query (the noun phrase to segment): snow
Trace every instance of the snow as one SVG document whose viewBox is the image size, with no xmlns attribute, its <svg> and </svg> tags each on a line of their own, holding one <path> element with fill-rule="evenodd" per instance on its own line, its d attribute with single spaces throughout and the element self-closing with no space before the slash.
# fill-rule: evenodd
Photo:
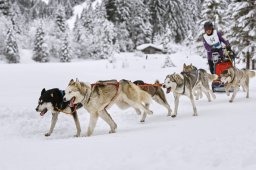
<svg viewBox="0 0 256 170">
<path fill-rule="evenodd" d="M 117 79 L 124 79 L 133 80 L 141 79 L 148 83 L 152 83 L 157 79 L 162 83 L 167 74 L 181 71 L 183 63 L 188 64 L 192 63 L 198 67 L 207 69 L 206 60 L 192 52 L 187 47 L 182 47 L 174 54 L 168 56 L 177 67 L 161 68 L 167 55 L 160 54 L 150 55 L 147 60 L 132 53 L 124 53 L 116 54 L 114 63 L 110 63 L 106 60 L 90 61 L 81 61 L 77 60 L 70 63 L 34 63 L 31 59 L 31 51 L 21 50 L 21 64 L 0 64 L 1 93 L 0 98 L 0 169 L 7 170 L 25 169 L 50 170 L 60 169 L 65 170 L 87 169 L 95 170 L 109 169 L 114 170 L 128 170 L 132 169 L 151 170 L 159 169 L 164 170 L 174 169 L 185 170 L 211 169 L 225 170 L 229 169 L 236 170 L 251 170 L 256 168 L 256 126 L 255 121 L 256 81 L 255 77 L 250 83 L 250 98 L 246 99 L 241 89 L 238 94 L 233 104 L 228 102 L 229 98 L 223 93 L 216 93 L 217 99 L 210 103 L 204 98 L 196 102 L 199 116 L 193 117 L 191 102 L 185 97 L 181 97 L 177 118 L 166 117 L 167 111 L 161 106 L 153 102 L 150 107 L 155 113 L 148 116 L 145 123 L 139 123 L 140 118 L 133 109 L 121 110 L 114 106 L 109 111 L 118 126 L 117 133 L 113 134 L 108 134 L 109 127 L 99 118 L 94 134 L 90 137 L 74 138 L 75 126 L 71 116 L 60 114 L 57 124 L 53 133 L 49 138 L 44 136 L 50 126 L 51 114 L 47 113 L 43 118 L 35 110 L 42 87 L 48 89 L 57 87 L 64 90 L 71 78 L 79 78 L 79 80 L 93 83 L 98 80 Z M 78 111 L 83 136 L 85 135 L 88 124 L 89 115 L 83 108 Z M 172 94 L 168 94 L 167 99 L 173 109 L 174 104 Z"/>
<path fill-rule="evenodd" d="M 148 47 L 153 47 L 160 50 L 164 50 L 163 49 L 162 45 L 158 45 L 152 44 L 148 43 L 150 44 L 143 44 L 138 46 L 137 49 L 138 50 L 142 50 Z"/>
</svg>

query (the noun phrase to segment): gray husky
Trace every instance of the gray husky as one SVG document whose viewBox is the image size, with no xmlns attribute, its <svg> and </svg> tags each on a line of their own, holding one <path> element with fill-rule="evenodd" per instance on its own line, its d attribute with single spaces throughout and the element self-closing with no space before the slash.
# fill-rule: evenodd
<svg viewBox="0 0 256 170">
<path fill-rule="evenodd" d="M 232 96 L 229 102 L 233 102 L 234 99 L 236 95 L 240 85 L 241 85 L 243 89 L 246 93 L 246 98 L 249 98 L 249 78 L 251 78 L 255 76 L 255 72 L 246 69 L 242 69 L 240 70 L 234 67 L 231 67 L 225 70 L 220 74 L 221 80 L 224 84 L 224 86 L 227 96 L 231 95 L 230 94 L 229 90 L 232 86 L 234 89 L 234 91 Z"/>
<path fill-rule="evenodd" d="M 200 87 L 203 91 L 209 91 L 209 88 L 208 90 L 206 85 L 206 87 L 203 85 L 208 84 L 203 82 L 204 79 L 201 79 L 200 76 L 196 77 L 196 76 L 187 72 L 183 72 L 179 74 L 175 73 L 174 73 L 171 75 L 167 75 L 165 79 L 163 87 L 167 89 L 166 92 L 169 93 L 172 91 L 175 99 L 175 104 L 174 113 L 170 116 L 175 117 L 176 117 L 179 103 L 179 99 L 181 95 L 184 95 L 190 98 L 193 108 L 194 113 L 193 116 L 197 116 L 197 110 L 195 105 L 193 93 L 193 89 Z M 213 75 L 212 79 L 216 78 Z M 208 75 L 207 78 L 209 78 Z"/>
<path fill-rule="evenodd" d="M 174 113 L 170 116 L 175 117 L 176 117 L 179 103 L 179 99 L 181 95 L 184 95 L 189 97 L 193 106 L 193 110 L 194 112 L 193 116 L 197 116 L 197 111 L 194 100 L 194 97 L 192 93 L 192 90 L 195 84 L 195 79 L 192 83 L 193 76 L 184 73 L 182 74 L 178 74 L 174 73 L 171 75 L 167 75 L 165 79 L 163 87 L 166 88 L 166 93 L 170 93 L 172 91 L 174 96 L 175 102 Z"/>
<path fill-rule="evenodd" d="M 194 87 L 193 88 L 193 93 L 196 97 L 196 100 L 198 100 L 200 95 L 200 98 L 202 98 L 202 92 L 207 96 L 209 103 L 211 100 L 210 94 L 214 100 L 216 97 L 215 95 L 210 88 L 209 83 L 212 81 L 217 79 L 218 77 L 219 76 L 215 74 L 211 74 L 207 73 L 207 71 L 203 69 L 196 69 L 198 68 L 192 65 L 193 64 L 187 65 L 184 62 L 183 68 L 183 72 L 189 74 L 194 77 L 194 80 L 195 78 L 197 82 L 196 82 Z"/>
<path fill-rule="evenodd" d="M 87 136 L 90 136 L 93 132 L 99 116 L 110 126 L 110 133 L 115 133 L 117 126 L 110 115 L 106 110 L 114 104 L 116 104 L 119 108 L 124 109 L 131 107 L 141 110 L 143 113 L 142 117 L 141 122 L 144 122 L 147 115 L 153 113 L 146 107 L 151 101 L 151 96 L 147 93 L 131 82 L 126 80 L 116 81 L 117 80 L 103 81 L 99 81 L 94 84 L 89 84 L 81 82 L 77 80 L 75 81 L 72 79 L 69 83 L 67 88 L 65 89 L 65 93 L 64 100 L 70 101 L 71 105 L 79 103 L 82 103 L 84 107 L 90 114 L 89 126 L 87 130 Z"/>
<path fill-rule="evenodd" d="M 169 104 L 168 103 L 165 95 L 163 90 L 161 86 L 162 86 L 158 80 L 155 81 L 155 84 L 147 84 L 145 83 L 141 80 L 137 80 L 133 82 L 133 83 L 137 85 L 143 90 L 150 94 L 154 101 L 155 101 L 166 108 L 168 111 L 168 115 L 166 116 L 171 116 L 171 113 L 172 111 Z M 140 113 L 140 112 L 137 108 L 136 111 L 139 115 Z"/>
</svg>

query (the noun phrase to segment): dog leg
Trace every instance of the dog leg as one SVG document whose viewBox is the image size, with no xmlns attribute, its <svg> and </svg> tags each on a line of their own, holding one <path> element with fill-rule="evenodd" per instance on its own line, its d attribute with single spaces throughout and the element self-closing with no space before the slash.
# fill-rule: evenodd
<svg viewBox="0 0 256 170">
<path fill-rule="evenodd" d="M 179 94 L 175 94 L 174 92 L 175 105 L 174 110 L 174 114 L 170 116 L 174 118 L 175 116 L 176 118 L 178 108 L 180 95 Z"/>
<path fill-rule="evenodd" d="M 141 115 L 141 111 L 139 109 L 135 108 L 134 108 L 137 114 L 140 115 Z"/>
<path fill-rule="evenodd" d="M 211 95 L 213 99 L 216 99 L 216 96 L 210 88 L 209 90 L 208 90 Z"/>
<path fill-rule="evenodd" d="M 79 137 L 81 132 L 80 122 L 79 121 L 78 116 L 76 110 L 72 115 L 75 122 L 76 127 L 77 131 L 77 134 L 73 136 L 78 137 Z"/>
<path fill-rule="evenodd" d="M 245 87 L 247 93 L 246 98 L 249 98 L 249 77 L 248 77 L 245 83 L 246 84 Z"/>
<path fill-rule="evenodd" d="M 193 116 L 197 116 L 197 111 L 194 100 L 193 94 L 191 92 L 190 97 L 190 98 L 193 108 L 193 112 L 194 112 Z"/>
<path fill-rule="evenodd" d="M 135 109 L 138 109 L 143 112 L 142 117 L 140 121 L 140 122 L 144 122 L 147 115 L 148 114 L 153 114 L 153 112 L 147 108 L 147 103 L 144 105 L 146 105 L 145 107 L 142 103 L 138 102 L 135 102 L 126 97 L 122 99 L 125 101 L 123 102 L 125 102 Z"/>
<path fill-rule="evenodd" d="M 231 87 L 230 83 L 229 85 L 228 83 L 225 87 L 225 89 L 227 96 L 230 96 L 230 91 L 229 91 Z"/>
<path fill-rule="evenodd" d="M 58 120 L 58 116 L 59 112 L 55 113 L 52 113 L 52 117 L 50 129 L 49 129 L 48 133 L 47 133 L 44 135 L 48 137 L 49 136 L 50 136 L 54 129 L 57 121 Z"/>
<path fill-rule="evenodd" d="M 208 102 L 211 102 L 211 99 L 209 91 L 204 87 L 200 88 L 202 89 L 203 93 L 207 96 Z"/>
<path fill-rule="evenodd" d="M 110 129 L 109 133 L 115 133 L 116 131 L 117 126 L 115 122 L 113 120 L 109 113 L 108 113 L 106 109 L 105 109 L 99 113 L 99 116 L 110 126 L 111 130 Z"/>
<path fill-rule="evenodd" d="M 165 107 L 168 111 L 168 115 L 166 116 L 171 116 L 172 110 L 170 107 L 170 105 L 166 102 L 168 101 L 163 101 L 160 97 L 156 96 L 153 98 L 154 100 L 155 101 L 159 104 Z"/>
<path fill-rule="evenodd" d="M 91 136 L 93 132 L 97 122 L 98 118 L 98 112 L 92 112 L 94 113 L 90 113 L 90 117 L 89 124 L 87 131 L 87 135 L 86 133 L 87 136 Z"/>
<path fill-rule="evenodd" d="M 142 117 L 140 121 L 141 122 L 145 122 L 145 121 L 147 114 L 153 114 L 153 112 L 149 110 L 149 103 L 146 103 L 145 106 L 146 111 L 143 112 Z M 143 106 L 143 105 L 142 104 L 142 106 Z"/>
<path fill-rule="evenodd" d="M 232 96 L 230 100 L 228 101 L 231 103 L 232 103 L 239 89 L 239 86 L 234 86 L 234 91 Z"/>
</svg>

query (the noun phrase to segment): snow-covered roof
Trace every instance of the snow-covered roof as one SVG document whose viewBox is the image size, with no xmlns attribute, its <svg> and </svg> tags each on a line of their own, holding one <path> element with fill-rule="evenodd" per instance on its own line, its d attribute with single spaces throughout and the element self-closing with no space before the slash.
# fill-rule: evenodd
<svg viewBox="0 0 256 170">
<path fill-rule="evenodd" d="M 137 50 L 143 50 L 148 47 L 152 47 L 160 50 L 163 50 L 163 46 L 162 45 L 158 45 L 152 44 L 148 43 L 150 44 L 144 44 L 137 46 Z"/>
</svg>

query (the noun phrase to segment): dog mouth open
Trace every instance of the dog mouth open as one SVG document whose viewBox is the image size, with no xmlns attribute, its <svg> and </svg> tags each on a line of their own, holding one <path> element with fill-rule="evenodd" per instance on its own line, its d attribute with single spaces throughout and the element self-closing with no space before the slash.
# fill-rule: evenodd
<svg viewBox="0 0 256 170">
<path fill-rule="evenodd" d="M 40 116 L 44 116 L 44 114 L 48 111 L 46 107 L 44 110 L 40 112 Z"/>
<path fill-rule="evenodd" d="M 166 89 L 166 93 L 170 93 L 171 91 L 171 87 L 170 87 Z"/>
<path fill-rule="evenodd" d="M 76 98 L 74 97 L 72 97 L 69 104 L 70 107 L 74 107 L 75 104 L 74 103 Z"/>
</svg>

